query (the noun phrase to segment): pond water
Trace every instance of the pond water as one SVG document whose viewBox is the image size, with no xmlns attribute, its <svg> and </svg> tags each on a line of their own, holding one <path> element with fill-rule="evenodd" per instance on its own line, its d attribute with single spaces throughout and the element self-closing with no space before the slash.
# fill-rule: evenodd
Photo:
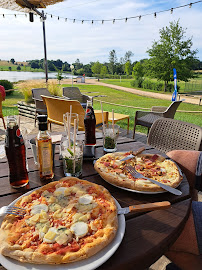
<svg viewBox="0 0 202 270">
<path fill-rule="evenodd" d="M 0 71 L 0 80 L 7 80 L 12 82 L 16 82 L 22 80 L 46 79 L 45 78 L 45 73 L 43 72 L 33 72 L 15 71 Z M 57 73 L 55 72 L 53 73 L 48 73 L 48 78 L 51 79 L 56 79 L 57 75 Z M 72 78 L 72 75 L 67 73 L 66 73 L 62 75 L 63 77 L 69 79 L 67 78 Z M 73 76 L 74 78 L 77 76 Z"/>
</svg>

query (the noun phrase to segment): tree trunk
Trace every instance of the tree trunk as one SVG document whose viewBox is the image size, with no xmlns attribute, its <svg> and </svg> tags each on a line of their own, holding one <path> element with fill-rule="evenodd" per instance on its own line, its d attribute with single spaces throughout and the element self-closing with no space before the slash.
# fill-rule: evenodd
<svg viewBox="0 0 202 270">
<path fill-rule="evenodd" d="M 166 81 L 164 81 L 164 92 L 166 92 L 168 82 Z"/>
</svg>

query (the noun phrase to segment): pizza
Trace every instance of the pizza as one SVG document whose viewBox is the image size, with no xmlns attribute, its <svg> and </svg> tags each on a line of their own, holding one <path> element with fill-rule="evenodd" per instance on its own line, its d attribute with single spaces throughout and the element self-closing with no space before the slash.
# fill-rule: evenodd
<svg viewBox="0 0 202 270">
<path fill-rule="evenodd" d="M 87 181 L 71 177 L 67 177 L 58 181 L 50 183 L 34 191 L 30 194 L 19 199 L 15 205 L 24 208 L 26 212 L 25 216 L 6 215 L 0 230 L 0 241 L 1 243 L 0 250 L 3 255 L 13 258 L 22 262 L 27 262 L 37 264 L 58 264 L 74 262 L 88 258 L 98 252 L 110 243 L 116 235 L 118 225 L 117 216 L 117 208 L 114 199 L 104 187 Z"/>
<path fill-rule="evenodd" d="M 140 154 L 130 159 L 123 161 L 119 161 L 127 156 L 133 152 L 130 152 L 120 152 L 110 153 L 103 156 L 97 160 L 94 166 L 96 171 L 98 172 L 103 179 L 112 184 L 129 189 L 134 190 L 145 192 L 160 192 L 165 190 L 150 181 L 146 179 L 133 177 L 126 169 L 126 166 L 129 165 L 133 166 L 136 170 L 144 176 L 158 181 L 174 188 L 178 186 L 182 180 L 182 177 L 179 172 L 178 168 L 174 162 L 170 160 L 166 159 L 162 156 L 155 154 Z"/>
</svg>

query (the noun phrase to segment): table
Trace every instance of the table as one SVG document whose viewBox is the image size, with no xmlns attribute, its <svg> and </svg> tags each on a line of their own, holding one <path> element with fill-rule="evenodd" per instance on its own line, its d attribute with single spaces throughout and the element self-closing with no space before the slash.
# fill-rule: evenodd
<svg viewBox="0 0 202 270">
<path fill-rule="evenodd" d="M 135 269 L 139 270 L 147 268 L 152 264 L 167 251 L 169 246 L 176 240 L 183 228 L 189 214 L 191 201 L 189 194 L 189 186 L 185 176 L 179 187 L 183 194 L 178 196 L 168 193 L 164 193 L 152 195 L 143 194 L 126 191 L 113 186 L 104 181 L 96 172 L 94 169 L 92 161 L 84 161 L 82 178 L 95 183 L 105 186 L 123 207 L 136 204 L 168 200 L 172 203 L 172 207 L 166 210 L 160 210 L 144 213 L 130 213 L 125 216 L 126 222 L 126 230 L 123 240 L 118 249 L 110 259 L 97 269 L 112 270 Z M 34 163 L 31 149 L 28 149 L 29 181 L 29 185 L 21 190 L 14 189 L 9 185 L 8 174 L 8 166 L 6 158 L 0 160 L 0 207 L 8 204 L 21 195 L 29 190 L 47 184 L 39 179 L 39 173 Z M 159 151 L 151 147 L 140 142 L 134 142 L 131 138 L 119 137 L 117 146 L 119 151 L 124 151 L 135 150 L 144 145 L 147 153 L 160 153 Z M 59 159 L 59 146 L 56 145 L 55 165 L 54 170 L 55 175 L 53 180 L 59 180 L 63 175 L 62 163 Z M 97 134 L 96 159 L 104 155 L 102 143 L 102 134 Z M 84 139 L 84 133 L 79 134 L 80 139 Z M 5 269 L 1 265 L 0 270 Z"/>
</svg>

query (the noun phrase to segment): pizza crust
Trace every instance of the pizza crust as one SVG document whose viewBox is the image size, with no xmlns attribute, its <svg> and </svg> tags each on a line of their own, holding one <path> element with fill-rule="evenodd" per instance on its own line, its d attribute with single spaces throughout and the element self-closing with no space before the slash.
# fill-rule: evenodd
<svg viewBox="0 0 202 270">
<path fill-rule="evenodd" d="M 139 191 L 145 192 L 161 192 L 166 190 L 153 183 L 148 180 L 135 178 L 131 177 L 129 173 L 123 170 L 120 173 L 119 170 L 123 166 L 128 164 L 134 166 L 138 164 L 142 165 L 144 168 L 145 164 L 141 159 L 148 160 L 152 159 L 153 154 L 140 154 L 136 156 L 136 158 L 123 162 L 119 161 L 130 154 L 127 152 L 118 152 L 114 153 L 110 153 L 105 155 L 96 161 L 94 166 L 95 170 L 99 173 L 102 178 L 113 185 Z M 162 171 L 166 170 L 166 176 L 162 176 L 148 177 L 161 182 L 174 188 L 178 186 L 181 182 L 182 178 L 176 165 L 173 161 L 165 159 L 163 156 L 158 155 L 155 161 L 158 166 L 160 166 Z M 118 168 L 113 169 L 117 164 Z M 143 171 L 138 171 L 141 173 Z M 110 165 L 107 164 L 110 163 Z"/>
<path fill-rule="evenodd" d="M 32 196 L 37 197 L 47 190 L 53 189 L 57 186 L 63 186 L 68 181 L 73 186 L 79 185 L 93 191 L 92 193 L 94 200 L 103 200 L 106 205 L 103 205 L 104 209 L 103 211 L 101 203 L 97 206 L 101 210 L 97 214 L 102 216 L 102 223 L 103 225 L 92 234 L 86 236 L 82 238 L 77 239 L 80 246 L 79 250 L 74 250 L 68 251 L 68 244 L 66 253 L 62 248 L 65 246 L 61 245 L 61 250 L 62 254 L 60 254 L 60 245 L 55 252 L 50 252 L 46 254 L 42 252 L 45 248 L 55 244 L 50 244 L 42 242 L 34 251 L 31 247 L 24 248 L 19 244 L 11 244 L 16 238 L 20 238 L 15 234 L 19 233 L 20 229 L 15 231 L 12 226 L 16 222 L 20 222 L 18 217 L 11 215 L 6 216 L 2 224 L 0 231 L 0 242 L 1 240 L 0 252 L 4 255 L 23 262 L 38 264 L 60 264 L 73 262 L 89 258 L 101 250 L 111 242 L 115 236 L 118 228 L 117 210 L 115 202 L 113 198 L 107 190 L 103 187 L 87 181 L 71 177 L 67 177 L 56 182 L 52 182 L 33 192 L 25 197 L 23 197 L 17 201 L 16 206 L 22 206 L 22 204 L 26 202 L 30 203 Z M 99 220 L 98 216 L 96 216 L 96 206 L 91 212 L 91 218 L 98 222 Z M 92 220 L 88 220 L 88 227 L 90 223 Z M 23 222 L 23 226 L 27 225 Z"/>
</svg>

